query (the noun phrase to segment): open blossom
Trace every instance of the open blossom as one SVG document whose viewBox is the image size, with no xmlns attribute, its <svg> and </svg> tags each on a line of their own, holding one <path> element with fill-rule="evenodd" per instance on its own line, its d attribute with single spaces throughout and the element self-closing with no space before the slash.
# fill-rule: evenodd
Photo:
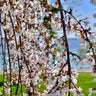
<svg viewBox="0 0 96 96">
<path fill-rule="evenodd" d="M 58 2 L 56 2 L 52 4 L 54 6 L 52 7 L 58 8 Z"/>
<path fill-rule="evenodd" d="M 96 78 L 92 80 L 92 81 L 96 82 Z"/>
<path fill-rule="evenodd" d="M 89 88 L 89 90 L 90 94 L 87 96 L 91 96 L 92 93 L 96 93 L 96 88 Z"/>
<path fill-rule="evenodd" d="M 6 94 L 10 94 L 10 88 L 8 88 L 5 90 Z"/>
</svg>

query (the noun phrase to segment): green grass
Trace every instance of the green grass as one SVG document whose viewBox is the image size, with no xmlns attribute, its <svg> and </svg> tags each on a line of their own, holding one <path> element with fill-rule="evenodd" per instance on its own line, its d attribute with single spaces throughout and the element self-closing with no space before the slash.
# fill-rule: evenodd
<svg viewBox="0 0 96 96">
<path fill-rule="evenodd" d="M 84 96 L 88 96 L 89 92 L 89 88 L 93 88 L 96 87 L 96 83 L 91 81 L 95 78 L 94 77 L 93 75 L 92 77 L 90 72 L 80 72 L 78 77 L 77 80 L 77 86 L 82 88 L 83 89 L 82 92 L 84 95 Z M 41 89 L 41 94 L 43 90 L 47 88 L 46 87 L 43 82 L 41 82 L 37 84 L 36 86 L 40 91 Z M 3 80 L 3 76 L 4 75 L 0 74 L 0 91 L 2 88 L 2 86 L 3 82 L 2 84 Z M 13 86 L 13 90 L 12 93 L 15 93 L 16 89 L 16 86 Z M 20 94 L 20 89 L 21 89 L 19 86 L 18 92 L 18 96 L 22 96 Z M 22 89 L 23 89 L 23 92 L 26 92 L 24 85 Z M 92 96 L 96 96 L 96 94 L 92 94 Z M 40 84 L 42 86 L 38 87 L 39 84 Z"/>
<path fill-rule="evenodd" d="M 0 82 L 3 82 L 3 74 L 0 74 Z"/>
<path fill-rule="evenodd" d="M 79 74 L 79 75 L 77 79 L 77 86 L 82 88 L 83 89 L 82 92 L 84 95 L 84 96 L 88 96 L 89 92 L 89 88 L 93 88 L 96 87 L 96 83 L 91 81 L 94 79 L 94 75 L 93 77 L 90 72 L 82 72 L 80 73 Z M 92 94 L 92 96 L 96 96 L 96 94 Z"/>
</svg>

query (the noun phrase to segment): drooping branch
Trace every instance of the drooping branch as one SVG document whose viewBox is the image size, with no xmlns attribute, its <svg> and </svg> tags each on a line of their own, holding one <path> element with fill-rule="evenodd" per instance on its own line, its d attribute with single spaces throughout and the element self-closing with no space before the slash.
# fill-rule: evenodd
<svg viewBox="0 0 96 96">
<path fill-rule="evenodd" d="M 19 57 L 18 55 L 17 60 L 18 58 L 18 63 L 19 73 L 17 86 L 16 90 L 15 95 L 17 95 L 19 84 L 20 83 L 21 85 L 21 96 L 23 96 L 22 87 L 22 86 L 21 73 L 21 67 Z M 15 33 L 14 25 L 12 19 L 12 18 L 10 17 L 12 24 L 14 32 L 14 35 L 16 38 Z M 17 45 L 17 40 L 15 38 L 16 43 L 15 41 L 16 47 Z M 17 23 L 19 26 L 18 20 Z M 9 15 L 11 16 L 11 14 Z M 19 41 L 19 43 L 20 43 L 20 42 Z M 20 82 L 19 82 L 19 81 L 20 81 Z"/>
<path fill-rule="evenodd" d="M 53 91 L 52 90 L 56 88 L 58 84 L 59 83 L 58 78 L 57 79 L 54 86 L 49 90 L 48 94 L 49 94 Z M 58 76 L 60 76 L 62 71 L 63 71 L 64 67 L 67 65 L 67 61 L 66 64 L 65 62 L 59 71 L 57 75 Z"/>
<path fill-rule="evenodd" d="M 13 35 L 15 39 L 15 44 L 17 48 L 17 39 L 16 39 L 16 35 L 15 36 L 16 32 L 15 32 L 14 23 L 13 23 L 12 16 L 11 16 L 11 12 L 10 11 L 8 11 L 9 12 L 10 20 L 12 25 L 12 28 L 13 28 Z M 18 84 L 17 84 L 16 92 L 15 92 L 15 95 L 17 95 L 17 92 L 18 92 L 18 87 L 19 87 L 19 81 L 21 77 L 21 69 L 20 69 L 19 56 L 17 56 L 17 59 L 18 59 L 18 67 L 19 67 L 19 78 L 18 78 Z M 21 91 L 22 92 L 22 91 Z M 22 93 L 21 94 L 22 94 Z"/>
<path fill-rule="evenodd" d="M 19 83 L 21 84 L 21 96 L 23 96 L 23 92 L 22 93 L 21 66 L 20 65 L 19 57 L 17 58 L 18 59 L 18 67 L 19 67 L 19 76 L 18 76 L 18 83 L 17 83 L 17 88 L 16 88 L 16 91 L 15 94 L 17 96 L 18 88 L 19 87 Z M 19 82 L 20 81 L 20 82 Z"/>
<path fill-rule="evenodd" d="M 13 31 L 13 35 L 15 39 L 15 43 L 17 47 L 17 42 L 15 34 L 16 32 L 15 31 L 14 24 L 12 18 L 11 13 L 12 12 L 8 11 L 9 12 L 10 20 L 12 25 Z"/>
<path fill-rule="evenodd" d="M 73 85 L 76 89 L 78 94 L 80 94 L 82 96 L 81 94 L 82 94 L 78 89 L 78 88 L 71 79 Z"/>
<path fill-rule="evenodd" d="M 67 62 L 64 64 L 63 65 L 59 71 L 58 75 L 56 76 L 60 76 L 62 71 L 63 71 L 64 67 L 69 63 Z"/>
<path fill-rule="evenodd" d="M 24 61 L 27 67 L 28 72 L 29 74 L 29 78 L 31 78 L 31 72 L 28 66 L 29 65 L 27 61 L 23 51 L 21 47 L 20 48 L 21 52 L 23 55 Z M 34 88 L 33 89 L 33 95 L 35 95 L 35 87 L 32 80 L 31 79 L 30 87 Z M 19 38 L 20 46 L 22 46 L 22 42 L 21 37 L 20 35 Z M 18 21 L 17 24 L 19 27 L 19 22 L 21 21 Z M 17 21 L 18 19 L 18 17 L 16 16 Z"/>
<path fill-rule="evenodd" d="M 11 65 L 12 67 L 11 62 L 10 50 L 9 45 L 9 40 L 7 36 L 8 36 L 6 32 L 6 30 L 4 30 L 6 43 L 7 43 L 7 49 L 8 53 L 9 63 L 10 75 L 10 92 L 11 96 L 12 96 L 12 71 L 11 67 Z M 9 36 L 9 38 L 10 38 L 10 37 Z"/>
<path fill-rule="evenodd" d="M 61 1 L 59 0 L 57 0 L 58 2 L 59 7 L 60 11 L 61 18 L 61 22 L 63 26 L 63 34 L 65 38 L 65 46 L 67 51 L 67 55 L 68 69 L 68 73 L 70 78 L 69 81 L 69 90 L 71 87 L 71 71 L 70 58 L 69 46 L 68 43 L 66 31 L 66 25 L 65 24 L 63 11 L 60 9 L 64 9 L 63 8 L 61 4 Z M 70 92 L 68 92 L 68 96 L 70 96 Z"/>
<path fill-rule="evenodd" d="M 3 96 L 5 93 L 5 84 L 4 86 L 5 78 L 5 65 L 4 67 L 5 63 L 5 42 L 3 40 L 1 28 L 1 3 L 0 6 L 0 30 L 1 40 L 1 44 L 0 45 L 2 48 L 3 61 Z"/>
<path fill-rule="evenodd" d="M 15 39 L 15 44 L 17 48 L 17 39 L 16 39 L 16 32 L 15 32 L 14 24 L 12 18 L 10 10 L 8 11 L 9 12 L 10 20 L 11 21 L 12 27 L 13 28 L 13 35 Z M 29 73 L 29 78 L 31 78 L 31 74 L 30 74 L 31 73 L 29 69 L 28 64 L 23 51 L 22 48 L 20 48 L 23 55 L 24 61 L 26 65 L 27 66 L 28 72 Z M 30 86 L 32 86 L 33 87 L 33 96 L 35 93 L 34 92 L 35 87 L 31 79 L 31 83 L 30 83 Z M 21 41 L 21 39 L 19 38 L 19 41 Z M 20 58 L 18 57 L 18 58 Z M 21 36 L 20 36 L 21 37 Z"/>
<path fill-rule="evenodd" d="M 22 48 L 20 48 L 21 52 L 22 52 L 25 64 L 26 64 L 29 75 L 29 78 L 31 78 L 31 72 L 28 66 L 28 63 L 25 56 L 23 51 Z M 34 88 L 33 89 L 33 96 L 35 96 L 35 87 L 31 79 L 30 87 Z M 21 42 L 21 35 L 19 39 Z"/>
</svg>

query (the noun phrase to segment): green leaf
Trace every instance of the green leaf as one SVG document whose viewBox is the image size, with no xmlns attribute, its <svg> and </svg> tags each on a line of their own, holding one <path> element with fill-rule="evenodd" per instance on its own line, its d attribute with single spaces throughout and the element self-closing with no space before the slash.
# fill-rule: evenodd
<svg viewBox="0 0 96 96">
<path fill-rule="evenodd" d="M 53 8 L 49 8 L 49 12 L 50 10 L 53 14 L 58 13 L 59 9 L 60 8 L 56 8 L 52 6 L 51 7 Z"/>
<path fill-rule="evenodd" d="M 60 52 L 60 51 L 59 47 L 58 49 L 54 49 L 54 52 Z"/>
<path fill-rule="evenodd" d="M 92 30 L 90 26 L 88 29 L 88 31 Z"/>
<path fill-rule="evenodd" d="M 20 44 L 16 46 L 16 50 L 17 49 L 22 46 Z"/>
<path fill-rule="evenodd" d="M 65 39 L 63 39 L 63 42 L 65 42 Z"/>
<path fill-rule="evenodd" d="M 47 0 L 43 0 L 43 3 L 44 5 L 47 4 Z"/>
</svg>

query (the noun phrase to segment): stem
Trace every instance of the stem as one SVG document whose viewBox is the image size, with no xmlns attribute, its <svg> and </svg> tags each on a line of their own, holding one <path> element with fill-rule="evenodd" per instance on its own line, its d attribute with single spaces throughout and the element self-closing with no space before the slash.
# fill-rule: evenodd
<svg viewBox="0 0 96 96">
<path fill-rule="evenodd" d="M 11 63 L 10 54 L 9 41 L 7 37 L 6 31 L 4 30 L 5 35 L 5 39 L 7 43 L 7 48 L 9 60 L 9 64 L 10 74 L 10 96 L 12 96 L 12 84 L 11 83 L 12 79 L 12 75 L 11 72 L 12 74 L 11 67 Z M 10 38 L 10 37 L 9 36 L 9 38 Z"/>
<path fill-rule="evenodd" d="M 57 79 L 54 86 L 49 90 L 48 94 L 50 94 L 51 93 L 53 89 L 57 87 L 59 82 L 58 81 L 58 77 Z M 60 76 L 63 69 L 67 64 L 67 62 L 65 63 L 64 64 L 59 71 L 58 75 L 56 76 Z"/>
<path fill-rule="evenodd" d="M 12 25 L 13 31 L 13 35 L 15 39 L 15 43 L 17 47 L 17 42 L 15 34 L 15 30 L 14 25 L 12 18 L 10 11 L 8 11 L 9 13 L 10 18 Z"/>
<path fill-rule="evenodd" d="M 73 85 L 78 91 L 78 94 L 83 94 L 78 90 L 78 87 L 72 82 Z M 79 95 L 81 96 L 83 95 Z"/>
<path fill-rule="evenodd" d="M 5 42 L 3 40 L 4 45 L 3 52 L 3 57 L 4 61 L 3 66 L 3 95 L 5 96 L 5 84 L 4 86 L 5 78 L 5 71 L 7 74 L 7 70 L 6 66 L 7 68 L 5 56 L 6 45 L 5 47 Z"/>
<path fill-rule="evenodd" d="M 21 69 L 20 68 L 19 56 L 17 58 L 18 59 L 18 67 L 19 67 L 19 76 L 18 76 L 18 84 L 17 84 L 16 92 L 15 92 L 15 95 L 17 95 L 17 92 L 18 92 L 18 87 L 19 87 L 19 80 L 21 81 Z M 17 40 L 15 35 L 15 29 L 14 29 L 14 25 L 10 11 L 9 12 L 10 19 L 12 24 L 12 28 L 13 28 L 13 35 L 15 37 L 15 44 L 17 46 Z M 24 94 L 22 93 L 22 88 L 21 88 L 21 94 Z M 21 82 L 20 82 L 21 83 Z M 22 84 L 21 84 L 22 85 Z"/>
<path fill-rule="evenodd" d="M 29 78 L 31 78 L 31 72 L 28 66 L 30 64 L 28 64 L 25 56 L 23 51 L 21 47 L 20 48 L 21 52 L 22 52 L 25 64 L 26 64 L 29 75 Z M 34 88 L 33 89 L 33 96 L 35 96 L 35 87 L 32 80 L 31 79 L 30 87 Z M 20 35 L 19 38 L 20 46 L 22 46 L 22 42 L 21 37 Z M 19 20 L 17 23 L 19 27 Z M 17 15 L 16 18 L 17 19 L 18 19 Z M 14 35 L 16 38 L 15 34 Z M 30 90 L 29 93 L 30 95 Z M 20 23 L 21 23 L 21 22 L 20 21 Z"/>
<path fill-rule="evenodd" d="M 19 65 L 20 67 L 19 62 L 19 58 L 18 56 L 18 61 L 19 73 L 17 86 L 16 90 L 15 95 L 17 95 L 19 85 L 20 73 L 20 69 Z"/>
<path fill-rule="evenodd" d="M 29 78 L 31 78 L 31 72 L 28 66 L 30 64 L 28 64 L 23 51 L 21 47 L 20 49 L 21 51 L 22 52 L 25 64 L 26 64 L 29 75 Z M 34 88 L 33 89 L 33 96 L 35 96 L 35 87 L 31 79 L 30 87 Z M 20 39 L 21 42 L 21 35 L 19 39 Z M 30 93 L 30 92 L 29 91 L 29 93 Z"/>
<path fill-rule="evenodd" d="M 18 63 L 19 71 L 18 82 L 15 94 L 16 96 L 18 92 L 19 82 L 20 80 L 21 88 L 21 96 L 23 96 L 22 87 L 21 74 L 21 69 L 19 60 L 19 56 L 18 59 Z"/>
<path fill-rule="evenodd" d="M 15 39 L 15 44 L 17 48 L 17 39 L 16 40 L 15 29 L 14 29 L 14 25 L 10 11 L 8 11 L 10 16 L 10 19 L 12 24 L 12 28 L 13 28 L 13 35 Z M 29 76 L 31 78 L 31 73 L 28 66 L 27 61 L 24 55 L 23 50 L 20 47 L 21 51 L 23 53 L 24 60 L 26 65 L 29 73 Z M 31 83 L 30 86 L 32 86 L 33 87 L 33 94 L 34 94 L 34 89 L 35 87 L 31 79 Z M 19 38 L 19 41 L 21 41 L 21 39 Z M 17 22 L 18 23 L 18 22 Z M 21 37 L 21 36 L 20 36 Z M 21 42 L 20 42 L 21 43 Z M 18 85 L 17 85 L 18 86 Z M 18 87 L 17 87 L 18 88 Z"/>
<path fill-rule="evenodd" d="M 22 85 L 21 74 L 21 68 L 19 60 L 19 59 L 18 57 L 18 61 L 19 71 L 19 78 L 21 86 L 21 96 L 23 96 Z"/>
<path fill-rule="evenodd" d="M 78 55 L 72 52 L 69 53 L 73 56 L 75 56 L 80 60 L 84 59 L 82 58 Z"/>
<path fill-rule="evenodd" d="M 3 40 L 1 29 L 1 4 L 0 6 L 0 28 L 1 40 L 2 52 L 4 62 L 3 63 L 3 96 L 5 96 L 5 88 L 4 90 L 5 84 L 4 86 L 5 79 L 4 81 L 5 77 L 5 72 L 4 68 L 5 60 L 5 49 L 4 51 L 5 47 L 3 44 L 4 41 Z M 4 42 L 4 44 L 5 44 L 5 43 Z"/>
<path fill-rule="evenodd" d="M 69 90 L 71 87 L 71 70 L 70 59 L 70 55 L 68 42 L 66 32 L 66 27 L 65 29 L 66 25 L 65 24 L 63 11 L 60 9 L 63 9 L 61 4 L 60 0 L 57 0 L 59 5 L 60 12 L 62 25 L 63 25 L 63 34 L 65 38 L 65 44 L 67 53 L 67 57 L 68 67 L 68 74 L 70 79 L 69 80 Z M 70 96 L 70 90 L 68 93 L 68 96 Z"/>
</svg>

